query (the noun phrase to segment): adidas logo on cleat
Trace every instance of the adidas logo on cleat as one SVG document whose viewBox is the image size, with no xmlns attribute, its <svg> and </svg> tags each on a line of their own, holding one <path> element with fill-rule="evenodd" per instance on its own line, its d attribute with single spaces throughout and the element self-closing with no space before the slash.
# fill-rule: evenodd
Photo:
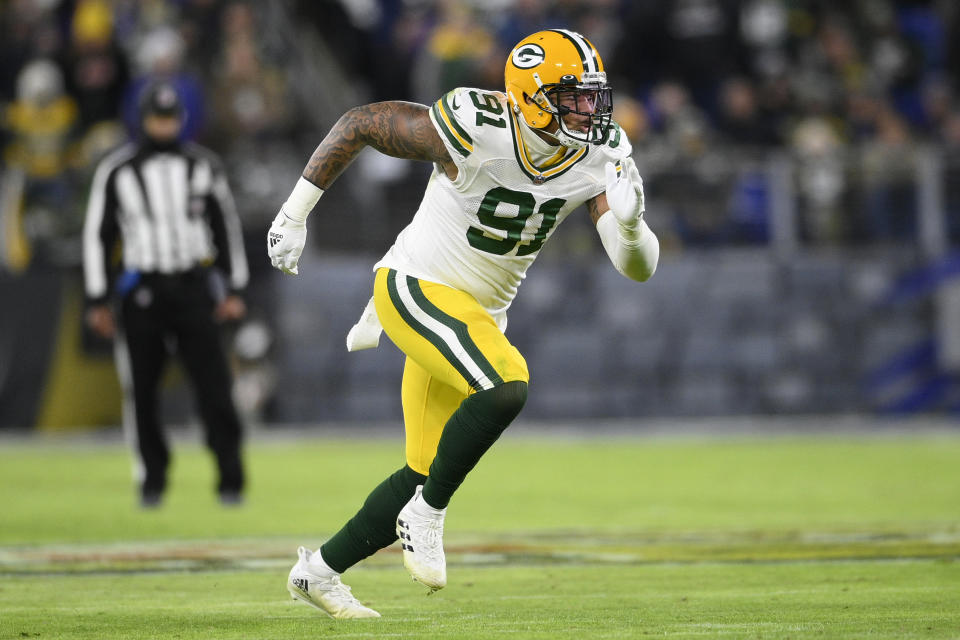
<svg viewBox="0 0 960 640">
<path fill-rule="evenodd" d="M 422 499 L 422 484 L 416 488 L 415 493 L 398 515 L 396 533 L 401 542 L 404 564 L 411 576 L 416 580 L 434 591 L 446 585 L 446 568 L 442 540 L 445 509 L 435 509 Z"/>
<path fill-rule="evenodd" d="M 309 593 L 308 584 L 308 580 L 304 578 L 292 578 L 291 582 L 293 586 L 305 593 Z"/>
<path fill-rule="evenodd" d="M 401 541 L 401 546 L 403 550 L 410 551 L 414 551 L 413 546 L 408 542 L 412 541 L 411 536 L 408 532 L 404 531 L 399 531 L 399 537 Z M 398 525 L 401 527 L 406 528 L 409 526 L 402 520 L 398 519 Z"/>
<path fill-rule="evenodd" d="M 304 547 L 298 547 L 298 562 L 292 567 L 286 582 L 287 590 L 294 600 L 315 607 L 335 619 L 372 618 L 380 617 L 379 613 L 365 606 L 352 595 L 350 587 L 341 582 L 339 573 L 326 566 L 319 551 L 315 553 Z M 319 566 L 310 566 L 311 557 L 315 557 Z"/>
</svg>

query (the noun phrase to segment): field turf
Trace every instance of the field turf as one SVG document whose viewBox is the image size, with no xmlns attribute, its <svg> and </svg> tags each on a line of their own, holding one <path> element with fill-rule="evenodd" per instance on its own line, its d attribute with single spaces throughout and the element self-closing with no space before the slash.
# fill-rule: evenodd
<svg viewBox="0 0 960 640">
<path fill-rule="evenodd" d="M 0 440 L 0 639 L 47 638 L 452 638 L 960 638 L 960 431 L 918 434 L 696 438 L 558 437 L 547 432 L 505 436 L 481 463 L 455 498 L 447 517 L 448 588 L 430 596 L 406 576 L 396 547 L 383 551 L 344 575 L 357 597 L 384 614 L 380 620 L 336 621 L 289 599 L 283 584 L 299 543 L 314 548 L 350 517 L 371 487 L 403 462 L 398 440 L 258 436 L 247 449 L 251 484 L 246 506 L 224 509 L 214 500 L 211 461 L 192 436 L 176 443 L 169 498 L 161 510 L 143 511 L 134 506 L 127 449 L 112 438 Z"/>
</svg>

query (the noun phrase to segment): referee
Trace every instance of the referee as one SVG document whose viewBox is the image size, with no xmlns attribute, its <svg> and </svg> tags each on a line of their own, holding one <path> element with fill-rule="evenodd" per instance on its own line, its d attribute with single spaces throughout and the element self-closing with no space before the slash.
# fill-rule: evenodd
<svg viewBox="0 0 960 640">
<path fill-rule="evenodd" d="M 171 453 L 159 420 L 158 387 L 170 353 L 177 353 L 191 382 L 208 444 L 214 455 L 219 473 L 217 492 L 222 504 L 240 504 L 243 496 L 244 471 L 241 453 L 241 424 L 232 397 L 232 379 L 218 324 L 243 318 L 247 310 L 240 294 L 248 282 L 248 272 L 239 222 L 225 174 L 217 155 L 197 145 L 178 141 L 186 117 L 180 97 L 172 84 L 158 83 L 147 88 L 140 103 L 141 139 L 116 150 L 100 161 L 93 178 L 83 234 L 85 290 L 87 299 L 86 323 L 99 337 L 114 338 L 115 361 L 123 392 L 123 429 L 135 452 L 135 472 L 142 507 L 159 507 L 166 487 Z"/>
</svg>

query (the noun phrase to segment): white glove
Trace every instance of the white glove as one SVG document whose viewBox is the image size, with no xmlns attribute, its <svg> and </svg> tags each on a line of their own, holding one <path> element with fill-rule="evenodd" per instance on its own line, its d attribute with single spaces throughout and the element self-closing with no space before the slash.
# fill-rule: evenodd
<svg viewBox="0 0 960 640">
<path fill-rule="evenodd" d="M 273 266 L 290 275 L 298 275 L 298 261 L 305 246 L 307 229 L 304 221 L 296 221 L 287 216 L 281 207 L 269 230 L 267 241 L 267 252 Z"/>
<path fill-rule="evenodd" d="M 614 163 L 609 162 L 605 165 L 606 187 L 606 195 L 608 204 L 619 224 L 628 229 L 635 229 L 644 211 L 644 196 L 642 180 L 632 158 L 628 157 L 621 161 L 621 171 L 618 177 Z"/>
</svg>

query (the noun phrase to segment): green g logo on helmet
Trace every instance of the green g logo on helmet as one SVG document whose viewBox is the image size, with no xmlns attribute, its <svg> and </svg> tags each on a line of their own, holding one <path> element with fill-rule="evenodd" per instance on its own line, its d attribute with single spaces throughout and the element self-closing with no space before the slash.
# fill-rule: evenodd
<svg viewBox="0 0 960 640">
<path fill-rule="evenodd" d="M 545 58 L 545 53 L 543 48 L 536 44 L 529 43 L 515 49 L 512 55 L 512 62 L 517 68 L 524 69 L 528 69 L 536 66 L 542 63 Z"/>
</svg>

